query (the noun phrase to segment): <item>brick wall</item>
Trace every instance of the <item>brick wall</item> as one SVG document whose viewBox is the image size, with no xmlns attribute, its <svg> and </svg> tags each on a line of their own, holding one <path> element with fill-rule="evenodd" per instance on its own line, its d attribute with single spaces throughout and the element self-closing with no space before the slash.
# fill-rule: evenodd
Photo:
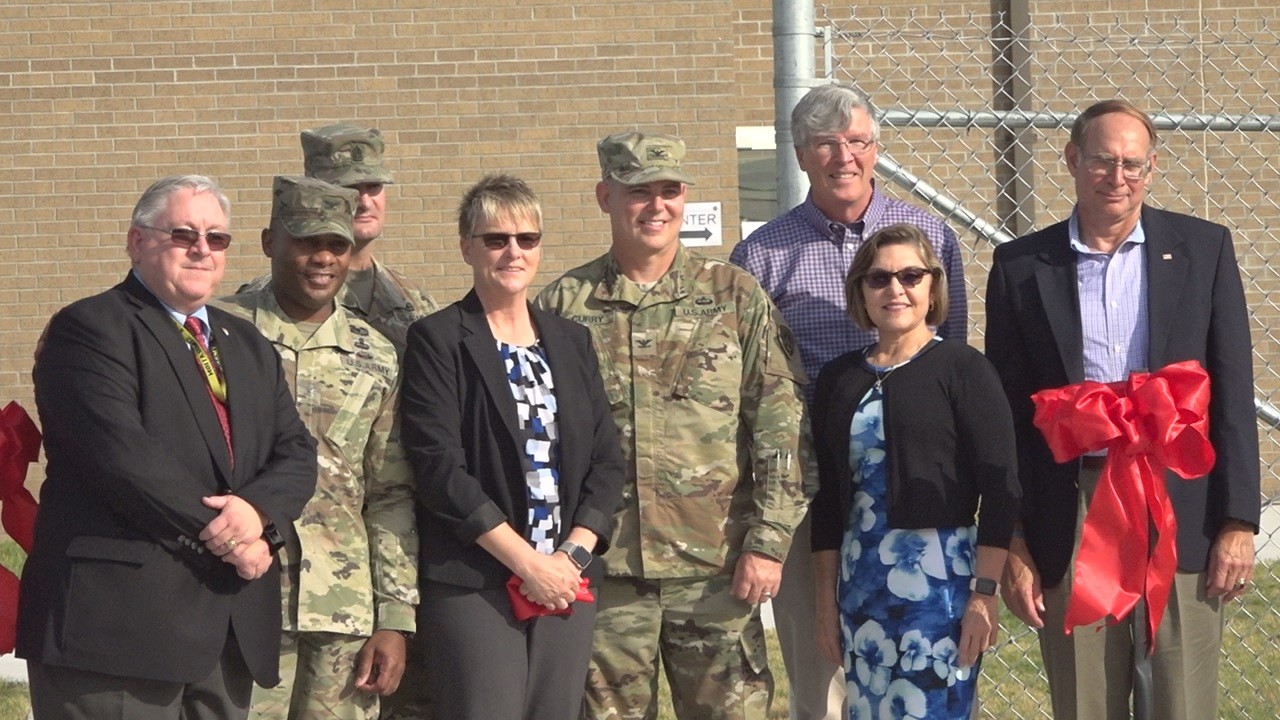
<svg viewBox="0 0 1280 720">
<path fill-rule="evenodd" d="M 44 0 L 0 5 L 0 395 L 33 408 L 29 374 L 33 345 L 48 316 L 63 305 L 119 282 L 129 265 L 123 249 L 129 213 L 141 190 L 160 176 L 184 172 L 206 173 L 222 182 L 232 200 L 234 240 L 223 290 L 268 269 L 256 237 L 268 218 L 271 176 L 302 171 L 298 134 L 303 128 L 349 120 L 379 127 L 389 139 L 388 161 L 398 182 L 390 189 L 388 231 L 378 246 L 381 259 L 417 278 L 442 301 L 457 299 L 470 284 L 469 269 L 459 260 L 453 214 L 462 191 L 485 172 L 503 170 L 524 176 L 542 196 L 549 239 L 540 277 L 543 282 L 603 251 L 609 230 L 592 194 L 598 171 L 593 144 L 606 133 L 634 127 L 680 134 L 690 146 L 689 165 L 698 182 L 689 199 L 723 201 L 725 218 L 737 218 L 734 131 L 743 97 L 738 88 L 735 32 L 742 22 L 729 3 L 711 1 L 574 3 L 521 0 L 273 0 L 54 2 Z M 736 241 L 736 222 L 725 222 L 725 249 Z"/>
</svg>

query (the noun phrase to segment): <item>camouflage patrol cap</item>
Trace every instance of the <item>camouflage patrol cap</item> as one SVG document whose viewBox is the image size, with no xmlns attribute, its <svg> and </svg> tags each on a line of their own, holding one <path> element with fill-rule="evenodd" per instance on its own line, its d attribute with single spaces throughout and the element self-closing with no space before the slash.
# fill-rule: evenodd
<svg viewBox="0 0 1280 720">
<path fill-rule="evenodd" d="M 336 235 L 354 243 L 353 223 L 359 195 L 355 189 L 336 186 L 320 180 L 298 176 L 275 176 L 273 184 L 273 195 L 271 221 L 273 225 L 278 222 L 296 239 L 328 234 Z"/>
<path fill-rule="evenodd" d="M 612 179 L 625 185 L 638 185 L 661 180 L 673 180 L 692 185 L 695 181 L 679 166 L 686 152 L 685 143 L 677 137 L 663 134 L 647 134 L 636 131 L 627 131 L 605 137 L 596 145 L 603 179 Z"/>
<path fill-rule="evenodd" d="M 382 163 L 385 144 L 380 132 L 376 129 L 368 129 L 349 124 L 335 124 L 301 132 L 301 142 L 304 154 L 304 171 L 307 176 L 338 185 L 349 187 L 363 183 L 393 184 L 392 176 Z"/>
</svg>

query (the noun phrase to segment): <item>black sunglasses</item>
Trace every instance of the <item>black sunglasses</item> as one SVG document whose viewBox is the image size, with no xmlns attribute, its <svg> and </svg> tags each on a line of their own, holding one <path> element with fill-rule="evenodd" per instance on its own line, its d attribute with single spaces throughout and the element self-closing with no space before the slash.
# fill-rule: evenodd
<svg viewBox="0 0 1280 720">
<path fill-rule="evenodd" d="M 528 251 L 538 247 L 542 237 L 542 233 L 536 232 L 519 233 L 513 234 L 493 232 L 472 235 L 471 237 L 481 239 L 486 249 L 494 251 L 505 249 L 513 238 L 521 249 Z"/>
<path fill-rule="evenodd" d="M 932 275 L 933 271 L 925 268 L 915 267 L 910 267 L 894 272 L 890 272 L 883 270 L 871 270 L 862 277 L 863 281 L 868 288 L 875 289 L 884 289 L 890 284 L 891 279 L 896 278 L 903 288 L 912 288 L 921 283 L 925 276 Z"/>
</svg>

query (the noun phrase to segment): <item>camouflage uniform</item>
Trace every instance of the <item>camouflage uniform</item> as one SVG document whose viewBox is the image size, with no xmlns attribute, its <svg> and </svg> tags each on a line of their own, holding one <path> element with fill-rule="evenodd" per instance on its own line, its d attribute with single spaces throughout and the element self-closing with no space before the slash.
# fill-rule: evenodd
<svg viewBox="0 0 1280 720">
<path fill-rule="evenodd" d="M 438 310 L 437 304 L 429 294 L 418 287 L 406 276 L 375 261 L 373 268 L 375 275 L 373 301 L 369 307 L 362 307 L 356 294 L 345 285 L 336 300 L 354 317 L 363 320 L 392 342 L 398 357 L 403 356 L 408 328 L 415 321 Z M 238 292 L 242 293 L 260 290 L 269 284 L 271 276 L 267 274 L 255 278 L 241 287 Z"/>
<path fill-rule="evenodd" d="M 318 443 L 318 477 L 315 493 L 287 535 L 281 558 L 283 631 L 282 684 L 270 690 L 254 687 L 252 716 L 276 720 L 322 713 L 325 717 L 376 718 L 379 697 L 354 690 L 355 655 L 375 630 L 414 631 L 417 600 L 417 540 L 412 473 L 398 441 L 397 411 L 399 384 L 397 357 L 391 344 L 366 323 L 335 311 L 311 333 L 284 314 L 270 285 L 260 290 L 237 294 L 218 304 L 253 323 L 278 351 L 302 420 Z M 339 231 L 332 226 L 318 227 L 320 220 L 306 219 L 297 227 L 285 227 L 297 237 Z M 354 198 L 354 191 L 331 187 L 347 197 Z M 350 240 L 350 217 L 346 216 L 345 237 Z M 277 177 L 276 202 L 280 202 L 281 179 Z M 307 208 L 312 215 L 329 211 Z M 304 178 L 294 182 L 318 183 Z"/>
<path fill-rule="evenodd" d="M 399 385 L 398 367 L 393 347 L 366 323 L 336 311 L 308 339 L 278 306 L 269 288 L 231 297 L 222 305 L 254 323 L 280 354 L 304 423 L 319 442 L 319 475 L 316 492 L 295 524 L 296 537 L 289 537 L 281 554 L 286 644 L 298 645 L 298 637 L 320 632 L 331 637 L 325 644 L 348 644 L 339 663 L 335 657 L 328 688 L 300 675 L 295 682 L 310 684 L 309 696 L 293 694 L 295 700 L 358 702 L 372 710 L 356 717 L 377 717 L 378 697 L 353 690 L 354 655 L 375 629 L 414 631 L 417 600 L 417 541 L 412 474 L 399 444 L 395 422 Z M 254 689 L 253 715 L 264 718 L 286 718 L 292 689 L 287 677 L 275 690 Z"/>
<path fill-rule="evenodd" d="M 368 183 L 394 184 L 393 176 L 383 162 L 385 143 L 379 130 L 346 123 L 339 123 L 302 131 L 300 139 L 304 157 L 304 174 L 341 186 L 354 187 Z M 439 310 L 435 300 L 406 277 L 375 260 L 371 267 L 374 274 L 372 296 L 367 306 L 351 286 L 352 274 L 336 299 L 352 316 L 364 320 L 390 340 L 395 347 L 398 358 L 402 359 L 406 348 L 408 327 L 415 321 Z M 430 702 L 427 696 L 420 635 L 409 642 L 407 663 L 400 690 L 382 701 L 384 720 L 399 718 L 428 720 Z"/>
<path fill-rule="evenodd" d="M 608 578 L 602 585 L 584 718 L 655 718 L 656 664 L 660 652 L 666 666 L 678 714 L 684 717 L 763 718 L 773 690 L 757 608 L 730 596 L 734 567 L 742 552 L 753 551 L 781 561 L 813 490 L 801 481 L 801 436 L 807 453 L 808 429 L 802 415 L 802 375 L 791 334 L 754 278 L 737 268 L 678 248 L 672 267 L 648 292 L 622 275 L 611 253 L 564 275 L 541 292 L 536 303 L 590 328 L 628 466 L 628 479 L 605 562 Z"/>
</svg>

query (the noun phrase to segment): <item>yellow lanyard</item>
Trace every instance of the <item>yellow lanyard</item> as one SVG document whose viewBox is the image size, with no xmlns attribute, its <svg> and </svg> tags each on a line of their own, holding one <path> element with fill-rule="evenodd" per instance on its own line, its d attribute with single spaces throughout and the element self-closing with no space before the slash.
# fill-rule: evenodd
<svg viewBox="0 0 1280 720">
<path fill-rule="evenodd" d="M 225 404 L 227 399 L 227 391 L 225 382 L 218 369 L 221 361 L 219 351 L 214 347 L 212 357 L 205 345 L 198 340 L 186 326 L 178 325 L 186 341 L 192 348 L 197 363 L 205 377 L 208 388 L 218 401 Z"/>
</svg>

